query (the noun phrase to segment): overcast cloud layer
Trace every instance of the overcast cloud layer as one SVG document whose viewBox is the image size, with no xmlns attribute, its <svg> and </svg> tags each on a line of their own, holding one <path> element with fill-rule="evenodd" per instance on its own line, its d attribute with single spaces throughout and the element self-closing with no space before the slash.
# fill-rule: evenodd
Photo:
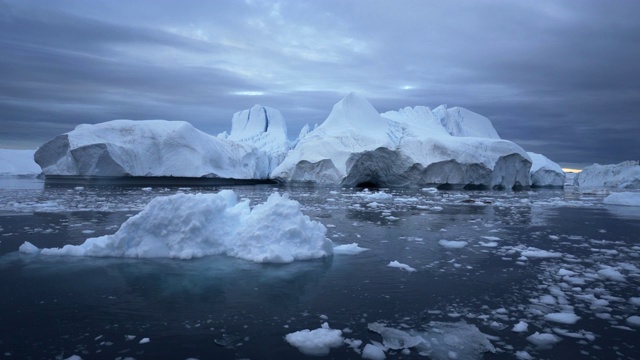
<svg viewBox="0 0 640 360">
<path fill-rule="evenodd" d="M 467 108 L 490 118 L 501 137 L 515 142 L 527 150 L 542 153 L 559 163 L 613 163 L 640 158 L 640 1 L 421 1 L 218 1 L 0 0 L 0 148 L 33 148 L 81 123 L 96 123 L 120 118 L 183 120 L 212 135 L 229 129 L 232 115 L 257 103 L 279 109 L 286 118 L 292 138 L 305 123 L 321 123 L 336 102 L 352 90 L 364 96 L 381 112 L 419 104 L 433 108 L 442 103 Z"/>
</svg>

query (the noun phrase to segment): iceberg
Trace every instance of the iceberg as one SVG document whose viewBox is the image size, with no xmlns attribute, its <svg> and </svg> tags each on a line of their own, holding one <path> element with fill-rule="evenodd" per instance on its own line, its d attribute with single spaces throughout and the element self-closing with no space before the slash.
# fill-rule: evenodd
<svg viewBox="0 0 640 360">
<path fill-rule="evenodd" d="M 245 110 L 235 113 L 232 119 L 232 126 L 231 133 L 227 135 L 226 132 L 218 135 L 217 137 L 252 146 L 265 153 L 267 157 L 269 171 L 273 170 L 285 157 L 290 147 L 290 143 L 287 137 L 287 129 L 285 120 L 280 111 L 272 108 L 259 105 L 255 105 L 250 109 Z"/>
<path fill-rule="evenodd" d="M 326 229 L 321 223 L 311 220 L 301 212 L 299 203 L 277 193 L 272 193 L 265 202 L 250 209 L 248 200 L 239 202 L 235 193 L 230 190 L 223 190 L 215 194 L 177 194 L 153 199 L 141 212 L 127 220 L 115 234 L 88 239 L 80 245 L 66 245 L 61 248 L 51 248 L 39 249 L 26 241 L 20 248 L 20 252 L 46 255 L 146 258 L 172 258 L 185 259 L 222 254 L 259 263 L 289 263 L 295 261 L 321 258 L 333 255 L 333 244 L 326 236 Z"/>
<path fill-rule="evenodd" d="M 625 161 L 618 164 L 606 165 L 594 164 L 585 168 L 575 176 L 574 181 L 575 186 L 587 188 L 598 187 L 606 187 L 624 189 L 640 189 L 640 161 Z"/>
<path fill-rule="evenodd" d="M 336 105 L 323 123 L 298 141 L 282 162 L 271 174 L 271 178 L 283 182 L 304 182 L 348 186 L 416 186 L 445 185 L 472 188 L 490 188 L 499 189 L 530 185 L 530 175 L 531 159 L 521 147 L 509 141 L 500 139 L 488 119 L 465 109 L 440 107 L 433 111 L 426 107 L 406 108 L 381 114 L 365 99 L 351 92 Z"/>
<path fill-rule="evenodd" d="M 159 177 L 163 176 L 224 178 L 241 179 L 267 179 L 270 169 L 263 153 L 253 146 L 242 143 L 214 137 L 198 130 L 188 123 L 181 121 L 149 120 L 140 121 L 124 120 L 114 120 L 93 125 L 82 124 L 77 126 L 73 131 L 60 135 L 38 148 L 34 157 L 45 175 L 80 176 L 142 176 Z"/>
<path fill-rule="evenodd" d="M 32 176 L 34 177 L 38 175 L 42 172 L 39 166 L 34 160 L 34 156 L 35 150 L 0 149 L 0 176 Z"/>
<path fill-rule="evenodd" d="M 615 192 L 617 193 L 612 193 L 603 199 L 603 203 L 610 205 L 636 206 L 640 206 L 640 192 Z"/>
<path fill-rule="evenodd" d="M 560 166 L 543 155 L 531 152 L 527 153 L 532 160 L 532 164 L 530 172 L 531 178 L 531 187 L 564 187 L 566 175 Z"/>
</svg>

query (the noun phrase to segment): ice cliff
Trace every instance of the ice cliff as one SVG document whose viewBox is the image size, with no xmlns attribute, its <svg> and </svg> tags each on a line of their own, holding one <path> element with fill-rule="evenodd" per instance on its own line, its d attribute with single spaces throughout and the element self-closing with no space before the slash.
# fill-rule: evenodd
<svg viewBox="0 0 640 360">
<path fill-rule="evenodd" d="M 625 189 L 640 189 L 640 161 L 626 161 L 618 164 L 606 165 L 594 164 L 585 168 L 574 177 L 574 185 L 580 187 L 607 187 Z"/>
<path fill-rule="evenodd" d="M 379 114 L 367 100 L 355 94 L 351 93 L 335 105 L 328 117 L 318 128 L 306 135 L 271 174 L 272 178 L 285 182 L 308 182 L 349 186 L 369 185 L 373 186 L 442 185 L 471 188 L 510 188 L 530 185 L 530 174 L 531 160 L 524 150 L 512 142 L 500 139 L 489 120 L 466 109 L 439 107 L 434 111 L 422 106 Z"/>
</svg>

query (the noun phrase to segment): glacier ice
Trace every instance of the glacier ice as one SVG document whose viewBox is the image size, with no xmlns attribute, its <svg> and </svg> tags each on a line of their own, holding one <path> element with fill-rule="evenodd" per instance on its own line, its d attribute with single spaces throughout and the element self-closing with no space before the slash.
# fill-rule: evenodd
<svg viewBox="0 0 640 360">
<path fill-rule="evenodd" d="M 311 220 L 301 212 L 299 203 L 277 193 L 272 193 L 265 202 L 250 209 L 248 200 L 238 202 L 237 196 L 232 190 L 224 190 L 214 194 L 177 194 L 153 199 L 140 213 L 128 219 L 115 234 L 88 239 L 80 245 L 67 245 L 61 248 L 51 248 L 39 249 L 26 241 L 20 248 L 21 252 L 48 255 L 151 258 L 162 257 L 185 259 L 210 255 L 222 254 L 260 263 L 282 263 L 326 257 L 333 253 L 333 244 L 326 236 L 326 229 L 321 223 Z"/>
</svg>

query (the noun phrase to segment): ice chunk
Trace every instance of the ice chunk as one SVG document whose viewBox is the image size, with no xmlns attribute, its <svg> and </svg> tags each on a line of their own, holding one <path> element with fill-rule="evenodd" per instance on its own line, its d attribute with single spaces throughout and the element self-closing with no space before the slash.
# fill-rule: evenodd
<svg viewBox="0 0 640 360">
<path fill-rule="evenodd" d="M 352 244 L 338 245 L 333 248 L 333 250 L 334 254 L 349 255 L 359 254 L 360 253 L 369 250 L 368 248 L 359 247 L 357 243 L 350 243 Z"/>
<path fill-rule="evenodd" d="M 331 348 L 338 347 L 344 344 L 344 339 L 340 330 L 335 329 L 331 329 L 327 323 L 323 323 L 321 328 L 313 330 L 306 329 L 285 335 L 285 340 L 291 345 L 297 348 L 303 353 L 307 355 L 322 356 L 329 354 Z"/>
<path fill-rule="evenodd" d="M 383 345 L 390 349 L 397 350 L 414 347 L 421 343 L 424 340 L 419 336 L 413 336 L 406 332 L 398 329 L 387 327 L 380 323 L 375 322 L 368 324 L 368 329 L 379 334 L 383 337 Z"/>
<path fill-rule="evenodd" d="M 187 259 L 209 255 L 223 254 L 256 262 L 286 263 L 296 260 L 314 259 L 332 255 L 333 243 L 325 237 L 326 227 L 302 214 L 299 203 L 277 193 L 270 195 L 266 202 L 251 209 L 248 201 L 238 202 L 236 194 L 230 190 L 223 190 L 216 194 L 178 194 L 153 199 L 140 213 L 128 219 L 115 234 L 87 239 L 82 245 L 67 245 L 61 248 L 41 249 L 40 253 L 44 255 L 62 255 L 108 257 L 137 257 L 142 258 L 163 257 Z M 34 246 L 26 242 L 19 250 L 34 253 Z"/>
<path fill-rule="evenodd" d="M 562 340 L 561 338 L 553 334 L 535 332 L 535 333 L 527 337 L 527 340 L 540 349 L 549 349 Z"/>
<path fill-rule="evenodd" d="M 401 263 L 397 261 L 391 261 L 387 266 L 401 269 L 409 272 L 413 272 L 418 271 L 414 268 L 413 268 L 406 264 Z"/>
<path fill-rule="evenodd" d="M 519 323 L 513 326 L 512 331 L 515 332 L 524 332 L 528 331 L 528 325 L 527 323 L 523 321 L 519 321 Z"/>
<path fill-rule="evenodd" d="M 362 358 L 364 359 L 375 360 L 384 360 L 386 357 L 384 350 L 377 346 L 370 344 L 366 344 L 362 352 Z"/>
<path fill-rule="evenodd" d="M 635 316 L 631 316 L 626 319 L 627 324 L 638 327 L 640 327 L 640 316 L 639 316 L 633 315 Z"/>
<path fill-rule="evenodd" d="M 617 193 L 612 193 L 606 197 L 603 201 L 606 204 L 615 205 L 636 206 L 640 206 L 640 192 L 615 192 Z"/>
<path fill-rule="evenodd" d="M 546 250 L 542 250 L 533 248 L 528 248 L 530 249 L 521 251 L 521 255 L 526 257 L 529 258 L 558 258 L 562 257 L 562 253 L 552 252 Z"/>
<path fill-rule="evenodd" d="M 544 320 L 565 324 L 574 324 L 581 318 L 573 313 L 549 313 L 544 316 Z"/>
<path fill-rule="evenodd" d="M 610 280 L 621 282 L 625 282 L 626 281 L 625 276 L 615 269 L 611 267 L 607 267 L 603 269 L 602 269 L 597 272 L 600 276 Z"/>
<path fill-rule="evenodd" d="M 495 347 L 491 344 L 486 335 L 479 331 L 476 326 L 462 322 L 454 323 L 432 322 L 428 331 L 419 333 L 423 340 L 420 344 L 415 347 L 421 353 L 433 360 L 448 360 L 453 358 L 462 359 L 482 359 L 484 352 L 496 352 Z"/>
<path fill-rule="evenodd" d="M 453 249 L 457 249 L 462 248 L 468 245 L 468 242 L 464 241 L 456 241 L 444 240 L 444 239 L 439 241 L 439 245 L 444 246 L 442 247 Z"/>
</svg>

